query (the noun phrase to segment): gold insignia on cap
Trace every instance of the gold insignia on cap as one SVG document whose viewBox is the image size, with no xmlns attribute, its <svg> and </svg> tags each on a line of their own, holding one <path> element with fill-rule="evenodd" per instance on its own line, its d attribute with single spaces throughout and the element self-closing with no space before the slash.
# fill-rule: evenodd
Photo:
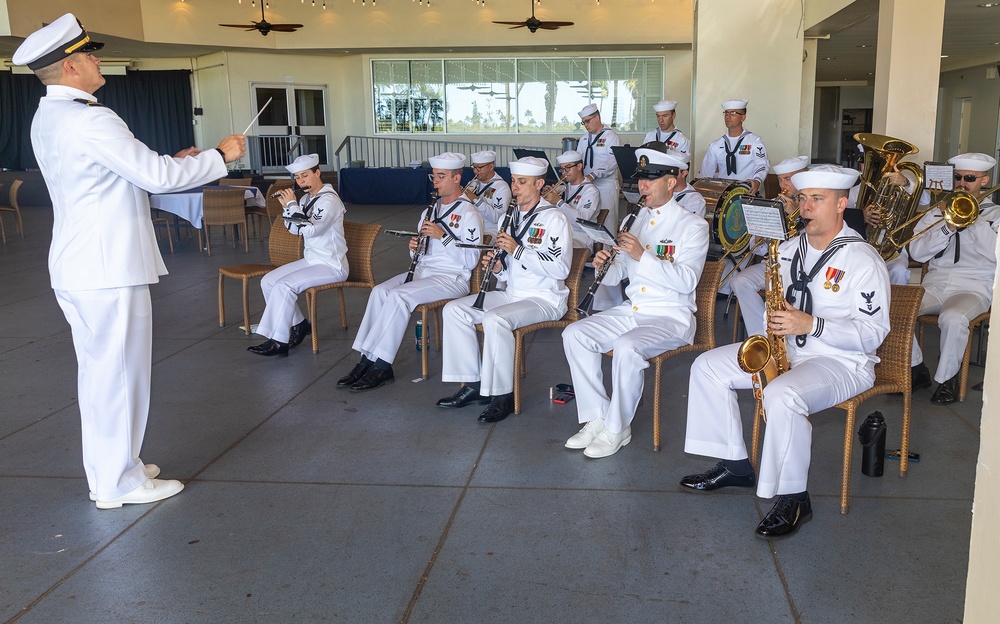
<svg viewBox="0 0 1000 624">
<path fill-rule="evenodd" d="M 644 155 L 642 155 L 639 160 L 638 164 L 640 165 L 638 166 L 644 167 L 648 166 L 649 162 L 648 156 Z"/>
</svg>

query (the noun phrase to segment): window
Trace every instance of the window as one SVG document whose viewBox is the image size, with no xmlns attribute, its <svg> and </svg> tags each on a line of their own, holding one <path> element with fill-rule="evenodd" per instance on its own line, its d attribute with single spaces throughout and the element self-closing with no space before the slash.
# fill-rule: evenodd
<svg viewBox="0 0 1000 624">
<path fill-rule="evenodd" d="M 375 131 L 379 133 L 561 133 L 580 131 L 578 111 L 592 101 L 597 105 L 606 124 L 622 132 L 641 132 L 657 123 L 651 106 L 663 96 L 663 57 L 558 57 L 552 58 L 441 60 L 372 60 Z"/>
</svg>

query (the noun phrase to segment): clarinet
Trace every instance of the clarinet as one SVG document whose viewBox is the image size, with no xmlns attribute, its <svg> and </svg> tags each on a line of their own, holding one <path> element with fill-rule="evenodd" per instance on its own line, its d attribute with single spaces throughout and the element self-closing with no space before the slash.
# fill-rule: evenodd
<svg viewBox="0 0 1000 624">
<path fill-rule="evenodd" d="M 426 253 L 429 243 L 429 237 L 425 235 L 421 235 L 418 239 L 413 255 L 404 283 L 408 283 L 413 280 L 415 271 L 421 256 Z M 435 191 L 432 195 L 432 202 L 428 209 L 428 220 L 433 223 L 436 219 L 436 212 L 438 196 Z"/>
<path fill-rule="evenodd" d="M 508 254 L 497 245 L 499 241 L 495 241 L 493 248 L 493 255 L 490 265 L 485 272 L 477 298 L 471 308 L 481 311 L 483 310 L 485 295 L 489 289 L 489 285 L 492 274 L 491 267 L 498 260 L 502 260 Z M 499 240 L 499 234 L 505 232 L 509 227 L 513 220 L 514 214 L 518 207 L 517 200 L 513 196 L 506 211 L 499 228 L 497 237 Z"/>
<path fill-rule="evenodd" d="M 603 280 L 619 252 L 618 248 L 612 248 L 609 253 L 610 255 L 595 275 L 595 280 L 579 304 L 576 308 L 576 312 L 582 316 L 591 316 L 595 293 Z M 625 218 L 618 233 L 620 235 L 629 231 L 633 225 L 637 217 L 639 211 L 644 205 L 646 200 L 646 196 L 642 196 Z"/>
</svg>

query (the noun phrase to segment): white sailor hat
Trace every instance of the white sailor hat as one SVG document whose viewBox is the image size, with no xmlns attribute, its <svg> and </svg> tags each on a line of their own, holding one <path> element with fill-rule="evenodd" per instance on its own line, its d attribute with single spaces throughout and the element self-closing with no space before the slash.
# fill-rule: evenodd
<svg viewBox="0 0 1000 624">
<path fill-rule="evenodd" d="M 676 101 L 666 100 L 664 99 L 653 105 L 654 112 L 661 112 L 674 111 L 676 107 L 677 103 Z"/>
<path fill-rule="evenodd" d="M 540 177 L 545 175 L 550 164 L 544 159 L 528 156 L 509 162 L 509 167 L 511 175 L 516 175 Z"/>
<path fill-rule="evenodd" d="M 997 161 L 990 156 L 982 153 L 965 153 L 950 158 L 947 162 L 954 165 L 956 170 L 966 170 L 982 172 L 990 171 L 995 166 Z"/>
<path fill-rule="evenodd" d="M 677 175 L 681 169 L 687 169 L 687 164 L 668 154 L 663 147 L 663 143 L 654 141 L 648 143 L 636 150 L 637 166 L 632 178 L 657 179 L 666 175 Z"/>
<path fill-rule="evenodd" d="M 846 190 L 854 186 L 860 175 L 857 170 L 850 168 L 843 168 L 836 165 L 823 164 L 806 171 L 793 175 L 791 181 L 795 188 L 801 190 L 815 188 L 841 190 Z"/>
<path fill-rule="evenodd" d="M 722 103 L 723 110 L 737 110 L 746 109 L 748 104 L 748 100 L 740 99 L 732 99 L 734 100 L 729 100 Z"/>
<path fill-rule="evenodd" d="M 671 157 L 684 165 L 679 167 L 683 170 L 687 170 L 691 159 L 688 154 L 675 150 L 668 148 L 666 154 Z"/>
<path fill-rule="evenodd" d="M 319 158 L 318 154 L 309 154 L 297 157 L 293 162 L 285 167 L 293 175 L 297 173 L 315 168 L 319 165 Z"/>
<path fill-rule="evenodd" d="M 11 61 L 17 65 L 26 65 L 32 70 L 37 70 L 62 60 L 77 52 L 91 52 L 99 50 L 104 47 L 103 43 L 91 41 L 89 35 L 77 18 L 70 12 L 59 18 L 28 36 L 15 52 Z"/>
<path fill-rule="evenodd" d="M 450 152 L 446 152 L 427 159 L 432 169 L 438 169 L 455 170 L 464 168 L 466 158 L 463 154 Z"/>
<path fill-rule="evenodd" d="M 558 164 L 582 162 L 583 156 L 577 151 L 573 150 L 569 150 L 558 156 L 556 158 Z"/>
<path fill-rule="evenodd" d="M 804 155 L 785 159 L 773 166 L 773 172 L 778 175 L 780 175 L 792 173 L 807 169 L 809 162 L 809 157 Z"/>
<path fill-rule="evenodd" d="M 583 119 L 587 117 L 598 113 L 598 107 L 594 104 L 589 104 L 580 110 L 578 114 L 581 119 Z"/>
<path fill-rule="evenodd" d="M 495 162 L 496 152 L 489 150 L 473 153 L 471 157 L 473 164 L 487 164 Z"/>
</svg>

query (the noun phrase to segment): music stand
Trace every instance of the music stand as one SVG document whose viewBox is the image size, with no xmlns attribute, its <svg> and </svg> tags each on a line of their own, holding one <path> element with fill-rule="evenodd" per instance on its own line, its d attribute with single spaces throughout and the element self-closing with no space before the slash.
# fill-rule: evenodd
<svg viewBox="0 0 1000 624">
<path fill-rule="evenodd" d="M 741 206 L 748 233 L 763 239 L 783 241 L 788 239 L 788 225 L 782 202 L 777 200 L 770 200 L 753 197 L 749 198 L 745 197 L 741 199 Z"/>
<path fill-rule="evenodd" d="M 638 148 L 630 146 L 612 146 L 611 149 L 614 156 L 620 173 L 624 182 L 632 179 L 636 170 L 637 162 L 635 153 Z"/>
<path fill-rule="evenodd" d="M 549 158 L 543 151 L 523 148 L 513 148 L 513 152 L 516 158 L 533 157 L 542 159 L 548 161 L 548 168 L 546 172 L 545 179 L 548 184 L 553 184 L 558 181 L 559 177 L 553 167 L 553 165 Z"/>
</svg>

